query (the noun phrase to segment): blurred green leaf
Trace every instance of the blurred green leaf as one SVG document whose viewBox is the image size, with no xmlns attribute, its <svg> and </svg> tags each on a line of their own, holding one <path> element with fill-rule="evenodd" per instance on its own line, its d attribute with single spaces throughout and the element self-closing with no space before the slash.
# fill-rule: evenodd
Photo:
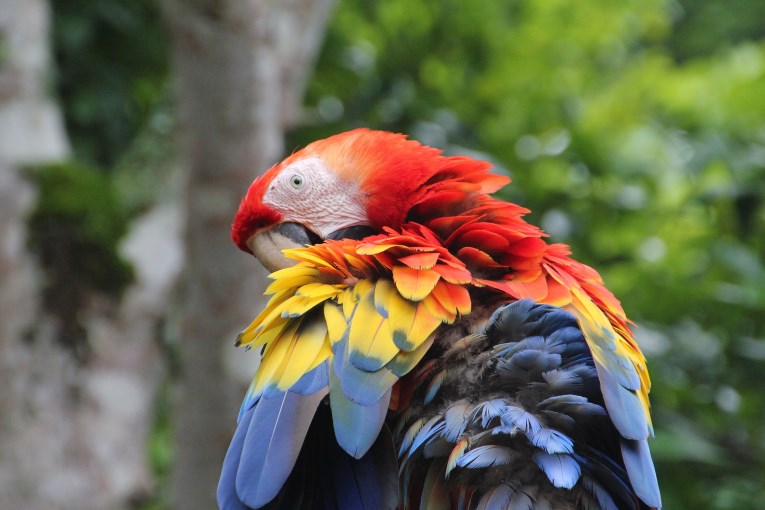
<svg viewBox="0 0 765 510">
<path fill-rule="evenodd" d="M 63 106 L 68 131 L 78 159 L 108 170 L 148 119 L 154 105 L 160 98 L 167 79 L 167 38 L 161 19 L 157 2 L 150 0 L 56 0 L 51 3 L 53 11 L 53 46 L 57 69 L 55 87 Z"/>
</svg>

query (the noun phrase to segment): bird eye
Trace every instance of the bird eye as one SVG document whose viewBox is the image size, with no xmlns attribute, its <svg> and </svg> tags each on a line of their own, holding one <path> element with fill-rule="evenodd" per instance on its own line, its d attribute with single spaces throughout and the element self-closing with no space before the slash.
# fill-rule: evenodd
<svg viewBox="0 0 765 510">
<path fill-rule="evenodd" d="M 295 189 L 299 189 L 303 184 L 303 180 L 302 176 L 296 174 L 290 177 L 290 182 L 291 186 Z"/>
</svg>

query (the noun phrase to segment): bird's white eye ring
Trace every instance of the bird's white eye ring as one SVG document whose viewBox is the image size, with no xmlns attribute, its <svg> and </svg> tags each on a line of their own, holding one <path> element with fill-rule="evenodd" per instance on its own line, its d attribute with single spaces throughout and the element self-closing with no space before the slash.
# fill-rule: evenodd
<svg viewBox="0 0 765 510">
<path fill-rule="evenodd" d="M 290 184 L 294 189 L 298 189 L 302 187 L 304 180 L 303 182 L 303 177 L 298 174 L 295 174 L 291 176 L 289 180 Z"/>
</svg>

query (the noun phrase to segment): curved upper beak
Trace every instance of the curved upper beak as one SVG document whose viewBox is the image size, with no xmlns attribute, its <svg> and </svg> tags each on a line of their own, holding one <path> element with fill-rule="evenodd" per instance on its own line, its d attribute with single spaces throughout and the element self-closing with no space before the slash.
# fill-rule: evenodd
<svg viewBox="0 0 765 510">
<path fill-rule="evenodd" d="M 267 269 L 272 272 L 281 269 L 292 266 L 294 261 L 286 258 L 281 251 L 286 249 L 303 247 L 307 245 L 322 242 L 321 238 L 298 223 L 289 223 L 282 223 L 271 229 L 259 232 L 254 235 L 246 242 L 252 252 Z"/>
<path fill-rule="evenodd" d="M 278 224 L 273 228 L 256 233 L 246 243 L 252 252 L 267 269 L 272 272 L 292 266 L 295 261 L 285 257 L 282 251 L 286 249 L 302 247 L 323 242 L 322 238 L 301 224 L 292 222 Z M 361 225 L 354 225 L 328 234 L 327 239 L 362 239 L 377 232 L 372 227 Z"/>
</svg>

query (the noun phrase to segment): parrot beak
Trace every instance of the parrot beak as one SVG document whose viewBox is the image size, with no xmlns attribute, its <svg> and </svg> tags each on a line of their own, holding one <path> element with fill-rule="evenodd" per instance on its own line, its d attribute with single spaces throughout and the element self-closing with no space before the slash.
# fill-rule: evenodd
<svg viewBox="0 0 765 510">
<path fill-rule="evenodd" d="M 247 245 L 267 270 L 271 272 L 294 265 L 294 260 L 288 259 L 283 255 L 282 250 L 303 247 L 307 245 L 318 243 L 322 241 L 317 235 L 307 229 L 303 225 L 296 223 L 281 223 L 274 228 L 256 233 L 247 241 Z"/>
<path fill-rule="evenodd" d="M 301 224 L 292 222 L 280 223 L 273 228 L 256 233 L 247 241 L 247 245 L 267 270 L 271 272 L 293 266 L 295 262 L 283 255 L 282 250 L 303 247 L 324 242 L 322 238 Z M 338 240 L 347 238 L 358 240 L 377 233 L 372 227 L 361 225 L 355 225 L 338 230 L 328 235 L 326 239 L 333 239 Z"/>
</svg>

